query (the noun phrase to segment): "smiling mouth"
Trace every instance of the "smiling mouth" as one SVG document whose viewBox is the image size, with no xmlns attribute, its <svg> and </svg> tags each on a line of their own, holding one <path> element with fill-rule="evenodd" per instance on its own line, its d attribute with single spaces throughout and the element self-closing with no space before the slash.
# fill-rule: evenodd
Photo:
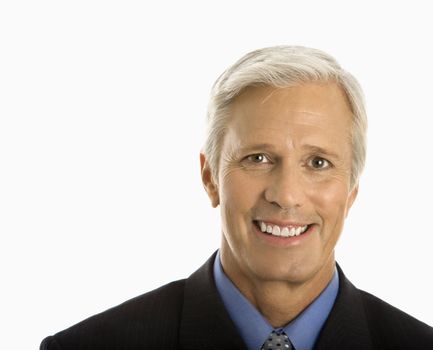
<svg viewBox="0 0 433 350">
<path fill-rule="evenodd" d="M 296 226 L 291 225 L 287 226 L 281 226 L 270 223 L 264 221 L 254 220 L 253 222 L 256 227 L 263 233 L 274 236 L 279 237 L 292 237 L 299 236 L 306 232 L 312 225 Z"/>
</svg>

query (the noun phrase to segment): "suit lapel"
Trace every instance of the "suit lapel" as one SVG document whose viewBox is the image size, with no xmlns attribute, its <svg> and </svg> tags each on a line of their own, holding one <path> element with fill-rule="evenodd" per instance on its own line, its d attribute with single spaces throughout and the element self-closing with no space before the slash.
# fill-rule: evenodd
<svg viewBox="0 0 433 350">
<path fill-rule="evenodd" d="M 366 350 L 373 349 L 365 313 L 360 293 L 358 289 L 347 279 L 338 265 L 337 266 L 339 277 L 339 291 L 333 308 L 322 330 L 316 343 L 315 350 Z"/>
<path fill-rule="evenodd" d="M 184 303 L 181 318 L 179 341 L 182 349 L 187 350 L 225 349 L 238 350 L 246 350 L 245 346 L 224 306 L 216 288 L 213 276 L 213 265 L 216 252 L 204 265 L 186 280 L 184 295 Z M 337 264 L 339 276 L 339 291 L 333 308 L 320 334 L 315 346 L 314 350 L 369 350 L 373 349 L 365 313 L 360 292 L 344 275 L 341 269 Z"/>
<path fill-rule="evenodd" d="M 213 276 L 213 265 L 216 253 L 200 268 L 186 280 L 185 289 L 183 310 L 182 310 L 179 340 L 182 349 L 188 350 L 223 349 L 244 350 L 246 348 L 232 321 L 225 308 L 216 288 Z"/>
</svg>

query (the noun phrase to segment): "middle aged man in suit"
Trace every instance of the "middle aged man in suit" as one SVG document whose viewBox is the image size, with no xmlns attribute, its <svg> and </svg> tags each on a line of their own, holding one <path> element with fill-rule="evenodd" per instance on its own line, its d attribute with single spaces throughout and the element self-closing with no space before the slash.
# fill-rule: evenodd
<svg viewBox="0 0 433 350">
<path fill-rule="evenodd" d="M 254 51 L 241 58 L 218 79 L 212 90 L 208 114 L 209 132 L 201 158 L 201 171 L 204 186 L 214 207 L 221 206 L 222 240 L 220 250 L 202 267 L 187 279 L 174 282 L 90 318 L 43 341 L 40 349 L 294 349 L 298 350 L 325 349 L 357 350 L 380 349 L 433 349 L 433 329 L 375 297 L 354 287 L 344 275 L 334 258 L 334 249 L 343 228 L 343 223 L 358 193 L 358 182 L 365 158 L 366 114 L 361 90 L 354 77 L 342 69 L 332 57 L 318 50 L 293 46 L 279 46 Z"/>
</svg>

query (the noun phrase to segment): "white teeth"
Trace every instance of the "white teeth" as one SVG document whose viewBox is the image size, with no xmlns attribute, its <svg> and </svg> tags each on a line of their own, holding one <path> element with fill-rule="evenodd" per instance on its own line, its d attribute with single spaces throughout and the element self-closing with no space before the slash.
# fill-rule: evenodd
<svg viewBox="0 0 433 350">
<path fill-rule="evenodd" d="M 260 222 L 260 230 L 265 233 L 265 232 L 271 234 L 275 236 L 290 237 L 298 236 L 307 230 L 308 226 L 309 225 L 294 227 L 285 227 L 281 228 L 280 226 L 267 224 L 264 222 Z"/>
<path fill-rule="evenodd" d="M 281 235 L 281 231 L 279 226 L 275 225 L 273 228 L 272 235 L 279 236 Z"/>
</svg>

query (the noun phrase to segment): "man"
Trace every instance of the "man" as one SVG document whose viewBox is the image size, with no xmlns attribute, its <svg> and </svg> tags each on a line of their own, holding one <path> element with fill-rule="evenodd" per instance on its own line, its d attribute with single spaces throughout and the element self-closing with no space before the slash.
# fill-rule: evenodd
<svg viewBox="0 0 433 350">
<path fill-rule="evenodd" d="M 323 349 L 433 349 L 433 329 L 373 296 L 354 287 L 344 275 L 334 258 L 334 249 L 343 228 L 344 221 L 357 195 L 359 177 L 365 161 L 366 116 L 361 89 L 353 76 L 342 69 L 332 57 L 318 50 L 301 47 L 279 46 L 251 52 L 239 60 L 218 79 L 212 90 L 208 113 L 209 129 L 205 146 L 200 158 L 203 183 L 213 207 L 221 206 L 222 240 L 220 249 L 197 271 L 187 279 L 174 282 L 90 318 L 43 341 L 41 349 L 292 349 L 300 350 Z"/>
</svg>

